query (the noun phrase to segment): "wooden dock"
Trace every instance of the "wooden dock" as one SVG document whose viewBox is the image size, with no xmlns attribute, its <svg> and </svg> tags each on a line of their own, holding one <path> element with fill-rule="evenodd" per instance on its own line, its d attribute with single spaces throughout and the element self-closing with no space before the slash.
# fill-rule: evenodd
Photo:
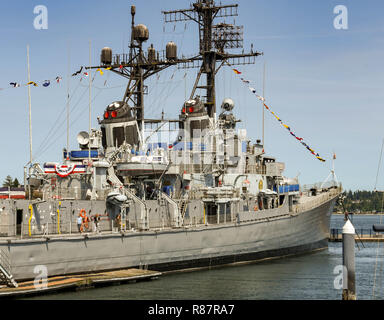
<svg viewBox="0 0 384 320">
<path fill-rule="evenodd" d="M 355 229 L 356 234 L 355 237 L 355 241 L 374 242 L 384 242 L 384 234 L 376 232 L 371 229 L 364 229 L 359 228 Z M 328 240 L 331 242 L 341 242 L 342 240 L 342 229 L 331 229 L 330 231 L 330 235 Z"/>
<path fill-rule="evenodd" d="M 158 278 L 161 274 L 160 272 L 140 269 L 127 269 L 104 272 L 64 276 L 49 277 L 45 283 L 40 282 L 35 284 L 34 280 L 22 282 L 18 282 L 18 288 L 12 288 L 0 285 L 0 298 L 9 298 L 26 296 L 31 295 L 40 295 L 59 291 L 70 290 L 75 290 L 85 288 L 91 288 L 96 286 L 116 284 L 146 280 L 150 280 Z"/>
</svg>

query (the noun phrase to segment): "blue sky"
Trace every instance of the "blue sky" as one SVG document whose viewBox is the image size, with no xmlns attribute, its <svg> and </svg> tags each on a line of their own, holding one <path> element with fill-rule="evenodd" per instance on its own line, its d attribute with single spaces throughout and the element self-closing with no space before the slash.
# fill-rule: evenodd
<svg viewBox="0 0 384 320">
<path fill-rule="evenodd" d="M 265 113 L 265 147 L 267 154 L 286 164 L 285 175 L 290 177 L 298 175 L 302 185 L 323 181 L 329 174 L 332 152 L 336 153 L 337 159 L 335 163 L 336 175 L 346 189 L 374 189 L 383 134 L 384 26 L 382 15 L 384 3 L 379 0 L 366 2 L 355 0 L 259 0 L 255 1 L 239 0 L 239 17 L 229 18 L 225 22 L 244 25 L 244 50 L 248 51 L 252 42 L 255 50 L 264 51 L 264 56 L 258 57 L 255 65 L 237 67 L 245 78 L 251 80 L 258 91 L 262 91 L 263 64 L 266 63 L 266 103 L 291 129 L 326 160 L 325 164 L 316 159 L 281 126 L 271 114 Z M 178 54 L 190 55 L 197 52 L 197 28 L 194 23 L 164 24 L 161 10 L 189 8 L 190 1 L 176 0 L 106 1 L 42 1 L 21 0 L 1 3 L 0 37 L 3 43 L 0 64 L 0 89 L 1 125 L 1 155 L 0 178 L 2 182 L 8 174 L 22 181 L 23 167 L 29 159 L 28 112 L 28 92 L 26 87 L 10 88 L 9 82 L 27 83 L 26 45 L 30 46 L 31 80 L 38 82 L 63 76 L 61 84 L 52 83 L 49 87 L 31 87 L 33 148 L 37 162 L 61 161 L 61 151 L 66 144 L 65 115 L 69 50 L 71 74 L 81 66 L 89 64 L 89 41 L 91 41 L 92 65 L 98 65 L 101 47 L 110 46 L 115 54 L 127 52 L 130 35 L 130 5 L 137 5 L 136 23 L 143 23 L 149 28 L 150 38 L 144 48 L 153 43 L 156 49 L 163 50 L 170 39 L 178 44 Z M 184 80 L 185 71 L 172 67 L 148 82 L 149 94 L 146 98 L 146 113 L 148 117 L 159 116 L 162 109 L 168 118 L 176 118 L 179 109 L 192 87 L 196 70 L 192 69 Z M 217 96 L 218 106 L 225 97 L 230 97 L 236 102 L 235 114 L 243 120 L 241 127 L 246 127 L 249 137 L 254 141 L 261 137 L 261 105 L 230 69 L 226 68 L 218 75 Z M 122 97 L 126 80 L 107 72 L 102 76 L 96 75 L 92 92 L 92 125 L 96 128 L 97 118 L 108 104 Z M 87 82 L 70 77 L 71 105 L 71 148 L 77 148 L 76 135 L 80 130 L 88 130 L 88 93 Z M 336 30 L 333 25 L 334 18 L 333 7 L 342 4 L 348 8 L 348 30 Z M 35 5 L 45 5 L 48 10 L 48 30 L 37 30 L 32 26 L 36 16 L 33 12 Z M 380 170 L 378 189 L 384 189 L 384 169 Z M 222 0 L 223 4 L 233 3 Z"/>
</svg>

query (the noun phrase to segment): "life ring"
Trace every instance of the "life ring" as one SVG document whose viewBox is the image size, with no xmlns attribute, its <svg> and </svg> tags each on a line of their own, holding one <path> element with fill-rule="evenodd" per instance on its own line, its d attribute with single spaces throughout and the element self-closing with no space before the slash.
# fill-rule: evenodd
<svg viewBox="0 0 384 320">
<path fill-rule="evenodd" d="M 87 230 L 88 228 L 88 216 L 87 218 L 85 209 L 81 209 L 79 214 L 82 219 L 81 227 L 80 228 L 81 232 L 85 231 L 84 230 L 84 226 Z"/>
<path fill-rule="evenodd" d="M 83 219 L 84 217 L 85 219 L 86 213 L 85 209 L 81 209 L 80 211 L 80 215 Z"/>
<path fill-rule="evenodd" d="M 80 229 L 83 233 L 85 227 L 86 231 L 87 230 L 89 229 L 89 219 L 87 216 L 82 219 L 82 223 Z"/>
</svg>

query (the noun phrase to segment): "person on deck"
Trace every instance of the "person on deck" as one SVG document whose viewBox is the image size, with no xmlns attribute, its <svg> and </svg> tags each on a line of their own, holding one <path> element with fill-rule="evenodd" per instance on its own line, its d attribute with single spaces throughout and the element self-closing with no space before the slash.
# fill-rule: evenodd
<svg viewBox="0 0 384 320">
<path fill-rule="evenodd" d="M 81 228 L 83 221 L 83 220 L 80 214 L 79 213 L 77 220 L 78 231 L 81 233 L 82 232 Z"/>
</svg>

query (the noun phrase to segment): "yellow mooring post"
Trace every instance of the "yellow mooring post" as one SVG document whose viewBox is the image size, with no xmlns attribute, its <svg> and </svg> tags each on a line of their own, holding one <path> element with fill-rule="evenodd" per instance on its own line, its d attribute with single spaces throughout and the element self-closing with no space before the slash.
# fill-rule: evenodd
<svg viewBox="0 0 384 320">
<path fill-rule="evenodd" d="M 59 203 L 59 206 L 57 210 L 57 233 L 60 234 L 60 212 L 61 200 Z"/>
<path fill-rule="evenodd" d="M 29 208 L 30 212 L 30 216 L 28 222 L 28 226 L 29 236 L 31 236 L 31 222 L 33 215 L 33 206 L 30 204 L 28 208 Z"/>
</svg>

